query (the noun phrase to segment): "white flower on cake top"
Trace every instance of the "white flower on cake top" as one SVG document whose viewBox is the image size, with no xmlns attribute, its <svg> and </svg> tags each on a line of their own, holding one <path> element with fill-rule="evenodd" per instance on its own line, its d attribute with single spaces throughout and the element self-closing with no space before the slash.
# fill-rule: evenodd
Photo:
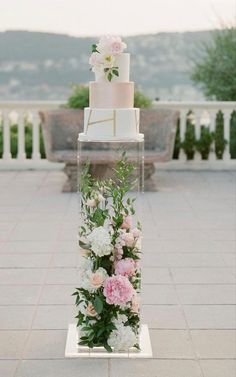
<svg viewBox="0 0 236 377">
<path fill-rule="evenodd" d="M 107 80 L 109 81 L 113 80 L 118 77 L 119 77 L 122 70 L 122 66 L 129 60 L 129 54 L 122 54 L 127 47 L 120 37 L 116 36 L 111 36 L 107 35 L 101 37 L 98 43 L 92 45 L 92 53 L 89 59 L 89 63 L 91 67 L 91 69 L 95 74 L 97 81 L 103 81 Z"/>
</svg>

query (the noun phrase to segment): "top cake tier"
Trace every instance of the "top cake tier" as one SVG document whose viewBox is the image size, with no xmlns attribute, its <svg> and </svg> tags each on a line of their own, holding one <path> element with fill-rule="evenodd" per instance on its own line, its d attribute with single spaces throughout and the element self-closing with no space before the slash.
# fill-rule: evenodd
<svg viewBox="0 0 236 377">
<path fill-rule="evenodd" d="M 98 43 L 92 45 L 92 52 L 89 59 L 89 63 L 91 68 L 95 75 L 95 81 L 99 83 L 113 82 L 116 83 L 129 83 L 130 67 L 130 53 L 123 53 L 127 46 L 120 37 L 116 36 L 112 36 L 106 35 L 99 39 Z"/>
<path fill-rule="evenodd" d="M 122 53 L 119 55 L 115 55 L 114 58 L 114 70 L 118 72 L 118 76 L 114 74 L 113 73 L 111 82 L 129 82 L 130 78 L 130 54 L 128 53 Z M 102 70 L 95 70 L 95 81 L 98 82 L 109 82 L 107 73 Z"/>
</svg>

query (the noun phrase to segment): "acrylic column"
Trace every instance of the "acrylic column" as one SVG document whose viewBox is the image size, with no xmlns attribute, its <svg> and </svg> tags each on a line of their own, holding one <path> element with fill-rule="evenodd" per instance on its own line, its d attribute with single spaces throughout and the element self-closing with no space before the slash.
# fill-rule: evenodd
<svg viewBox="0 0 236 377">
<path fill-rule="evenodd" d="M 80 218 L 78 237 L 79 248 L 78 269 L 78 284 L 74 293 L 76 307 L 77 337 L 77 347 L 79 355 L 106 357 L 151 357 L 150 344 L 142 345 L 149 337 L 148 330 L 140 321 L 141 296 L 141 269 L 140 265 L 141 253 L 142 223 L 141 219 L 144 181 L 144 140 L 116 141 L 103 142 L 87 140 L 82 142 L 79 137 L 78 148 Z"/>
</svg>

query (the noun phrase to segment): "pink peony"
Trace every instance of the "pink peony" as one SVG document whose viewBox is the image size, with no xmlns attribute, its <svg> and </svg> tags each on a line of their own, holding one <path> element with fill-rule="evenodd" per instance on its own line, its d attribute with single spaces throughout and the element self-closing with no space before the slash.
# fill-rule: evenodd
<svg viewBox="0 0 236 377">
<path fill-rule="evenodd" d="M 130 216 L 126 216 L 125 218 L 124 216 L 123 222 L 121 226 L 121 228 L 126 229 L 130 229 L 132 225 L 132 217 Z"/>
<path fill-rule="evenodd" d="M 128 232 L 129 233 L 125 233 L 124 235 L 124 239 L 126 246 L 131 247 L 133 247 L 134 243 L 134 236 L 133 234 Z"/>
<path fill-rule="evenodd" d="M 127 276 L 131 276 L 135 274 L 136 269 L 136 265 L 135 261 L 131 258 L 124 258 L 126 259 L 121 259 L 121 260 L 115 263 L 115 274 L 118 275 Z"/>
<path fill-rule="evenodd" d="M 115 276 L 114 275 L 112 276 L 107 278 L 104 283 L 104 288 L 103 293 L 106 298 L 106 302 L 109 304 L 119 305 L 123 305 L 127 303 L 127 302 L 131 300 L 134 294 L 134 289 L 127 277 L 119 275 Z"/>
</svg>

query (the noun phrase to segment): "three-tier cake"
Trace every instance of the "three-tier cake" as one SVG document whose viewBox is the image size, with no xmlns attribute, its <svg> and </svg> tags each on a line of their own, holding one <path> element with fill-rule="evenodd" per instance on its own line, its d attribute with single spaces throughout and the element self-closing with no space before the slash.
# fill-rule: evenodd
<svg viewBox="0 0 236 377">
<path fill-rule="evenodd" d="M 123 52 L 127 45 L 122 41 L 120 37 L 106 36 L 100 39 L 98 43 L 92 46 L 92 53 L 89 60 L 91 66 L 91 70 L 95 73 L 95 81 L 89 83 L 89 107 L 84 109 L 84 132 L 79 135 L 80 141 L 87 140 L 100 141 L 133 140 L 139 141 L 143 139 L 143 134 L 139 134 L 139 120 L 140 110 L 134 107 L 134 83 L 130 81 L 130 54 Z"/>
</svg>

